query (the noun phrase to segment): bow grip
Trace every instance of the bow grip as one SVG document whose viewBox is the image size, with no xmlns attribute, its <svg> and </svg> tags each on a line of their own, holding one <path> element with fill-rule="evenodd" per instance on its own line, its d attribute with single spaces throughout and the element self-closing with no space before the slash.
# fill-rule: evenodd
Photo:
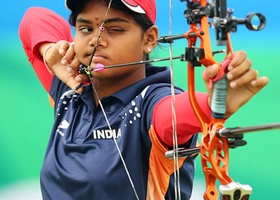
<svg viewBox="0 0 280 200">
<path fill-rule="evenodd" d="M 217 75 L 213 80 L 212 78 L 213 83 L 213 87 L 211 104 L 212 116 L 216 119 L 222 119 L 225 117 L 226 109 L 227 90 L 228 88 L 228 80 L 226 75 L 227 67 L 231 61 L 233 59 L 231 58 L 226 58 L 221 64 L 220 70 L 219 71 Z"/>
</svg>

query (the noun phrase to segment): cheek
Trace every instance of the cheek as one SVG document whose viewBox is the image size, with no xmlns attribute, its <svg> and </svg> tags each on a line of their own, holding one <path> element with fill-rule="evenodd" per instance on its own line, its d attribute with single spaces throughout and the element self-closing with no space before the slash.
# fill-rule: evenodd
<svg viewBox="0 0 280 200">
<path fill-rule="evenodd" d="M 75 37 L 74 48 L 74 50 L 77 55 L 82 54 L 84 54 L 85 50 L 86 50 L 87 44 L 85 40 L 76 39 Z"/>
<path fill-rule="evenodd" d="M 74 39 L 75 44 L 74 47 L 75 47 L 80 50 L 81 50 L 86 47 L 87 44 L 88 46 L 90 39 L 90 37 L 76 35 Z"/>
<path fill-rule="evenodd" d="M 121 47 L 122 51 L 126 53 L 123 54 L 128 57 L 142 59 L 144 53 L 143 50 L 143 43 L 139 40 L 140 41 L 130 40 L 125 40 L 127 41 L 118 44 L 119 47 Z"/>
<path fill-rule="evenodd" d="M 85 51 L 86 48 L 84 47 L 86 46 L 79 43 L 77 45 L 75 42 L 74 47 L 75 56 L 79 61 L 80 62 L 85 64 L 89 64 L 84 62 L 88 62 L 89 61 L 85 60 L 85 56 L 84 56 L 86 52 Z"/>
<path fill-rule="evenodd" d="M 122 63 L 134 62 L 143 60 L 143 55 L 144 57 L 143 51 L 141 51 L 140 47 L 134 44 L 129 44 L 126 46 L 127 45 L 123 45 L 123 48 L 117 48 L 119 49 L 118 51 L 114 50 L 113 49 L 114 56 L 117 62 Z"/>
<path fill-rule="evenodd" d="M 77 57 L 79 58 L 79 56 L 81 53 L 80 49 L 81 49 L 79 44 L 76 44 L 75 42 L 74 47 L 74 51 Z"/>
</svg>

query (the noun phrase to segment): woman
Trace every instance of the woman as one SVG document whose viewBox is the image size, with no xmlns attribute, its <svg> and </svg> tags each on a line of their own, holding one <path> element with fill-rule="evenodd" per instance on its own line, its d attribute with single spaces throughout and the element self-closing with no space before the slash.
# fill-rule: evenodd
<svg viewBox="0 0 280 200">
<path fill-rule="evenodd" d="M 48 83 L 42 81 L 55 103 L 55 120 L 41 173 L 41 184 L 43 199 L 174 199 L 173 161 L 166 159 L 164 153 L 172 147 L 172 122 L 169 70 L 165 67 L 155 67 L 143 64 L 102 70 L 93 70 L 100 67 L 144 60 L 157 44 L 158 30 L 154 24 L 156 13 L 154 0 L 137 1 L 113 0 L 108 12 L 108 0 L 69 0 L 65 3 L 71 11 L 69 20 L 71 25 L 75 26 L 76 35 L 74 41 L 74 45 L 61 39 L 69 40 L 54 31 L 48 36 L 52 39 L 44 40 L 44 30 L 36 43 L 29 44 L 30 38 L 34 38 L 32 25 L 25 22 L 29 21 L 24 17 L 20 29 L 20 33 L 25 49 L 29 48 L 33 50 L 31 54 L 40 62 L 40 70 L 36 70 L 40 79 L 47 77 Z M 251 64 L 243 51 L 236 53 L 229 66 L 227 75 L 230 80 L 230 85 L 228 93 L 226 118 L 230 116 L 240 107 L 265 86 L 268 81 L 266 77 L 258 78 L 256 71 L 251 68 Z M 179 146 L 189 148 L 196 146 L 197 137 L 196 133 L 200 132 L 200 125 L 191 108 L 187 93 L 176 87 L 176 105 L 177 123 Z M 189 199 L 192 191 L 194 164 L 194 157 L 180 159 L 180 163 L 182 199 Z M 211 113 L 209 106 L 211 99 L 207 94 L 197 93 L 197 97 L 202 108 L 209 118 Z M 218 66 L 214 65 L 205 68 L 205 82 L 217 74 Z M 87 72 L 92 80 L 88 83 L 88 76 L 76 73 L 80 63 L 90 67 Z M 45 58 L 47 67 L 52 75 L 48 75 L 42 69 L 42 59 L 40 53 Z M 76 91 L 72 90 L 82 82 L 84 86 Z M 61 31 L 69 33 L 68 27 L 64 24 Z M 31 61 L 33 66 L 38 65 Z"/>
</svg>

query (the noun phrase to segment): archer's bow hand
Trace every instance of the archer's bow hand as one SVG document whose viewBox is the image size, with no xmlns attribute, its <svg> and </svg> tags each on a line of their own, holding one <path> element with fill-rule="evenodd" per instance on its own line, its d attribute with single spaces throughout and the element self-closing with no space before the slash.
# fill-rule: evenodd
<svg viewBox="0 0 280 200">
<path fill-rule="evenodd" d="M 227 77 L 229 81 L 229 85 L 228 89 L 227 100 L 226 113 L 225 117 L 229 117 L 248 101 L 263 88 L 267 85 L 268 81 L 268 77 L 258 77 L 258 71 L 252 68 L 252 63 L 247 57 L 246 52 L 242 51 L 237 51 L 234 55 L 226 70 L 227 70 Z M 207 86 L 207 90 L 209 97 L 209 104 L 210 106 L 211 99 L 212 89 L 209 85 L 209 81 L 214 78 L 217 74 L 219 70 L 219 66 L 215 64 L 205 68 L 205 70 L 203 74 L 203 78 Z"/>
</svg>

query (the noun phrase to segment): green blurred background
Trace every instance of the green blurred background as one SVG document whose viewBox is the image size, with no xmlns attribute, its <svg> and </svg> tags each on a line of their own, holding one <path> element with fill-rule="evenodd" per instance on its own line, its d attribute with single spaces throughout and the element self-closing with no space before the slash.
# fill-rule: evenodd
<svg viewBox="0 0 280 200">
<path fill-rule="evenodd" d="M 16 1 L 12 0 L 4 3 L 0 10 L 1 19 L 0 25 L 0 59 L 1 63 L 0 72 L 1 93 L 0 104 L 1 113 L 0 118 L 0 200 L 17 199 L 40 199 L 39 182 L 39 173 L 53 120 L 53 111 L 48 102 L 47 95 L 34 73 L 23 51 L 18 35 L 18 27 L 21 19 L 26 9 L 32 6 L 44 6 L 56 11 L 67 19 L 69 13 L 64 7 L 64 1 L 43 0 Z M 242 49 L 246 50 L 253 63 L 254 67 L 259 70 L 260 75 L 264 75 L 270 77 L 270 82 L 268 86 L 237 113 L 226 122 L 228 127 L 257 125 L 276 122 L 280 122 L 280 106 L 279 101 L 280 93 L 279 89 L 280 83 L 279 74 L 280 76 L 279 52 L 278 47 L 280 43 L 279 34 L 279 24 L 277 6 L 253 1 L 239 2 L 228 1 L 228 5 L 235 9 L 234 17 L 245 17 L 248 12 L 259 11 L 267 17 L 267 26 L 262 32 L 251 32 L 242 27 L 238 27 L 238 32 L 232 34 L 233 45 L 235 50 Z M 280 168 L 278 142 L 280 138 L 280 129 L 247 134 L 245 135 L 248 145 L 230 151 L 230 176 L 239 182 L 249 184 L 253 187 L 253 193 L 251 199 L 255 200 L 274 199 L 279 199 L 278 195 L 280 175 L 278 171 Z M 183 33 L 188 29 L 183 14 L 185 7 L 184 3 L 173 0 L 173 34 Z M 168 0 L 158 0 L 158 16 L 157 25 L 159 26 L 161 35 L 168 35 Z M 201 200 L 204 188 L 204 180 L 201 170 L 200 159 L 197 159 L 197 167 L 193 200 Z M 177 84 L 186 88 L 186 63 L 175 61 L 175 79 Z M 182 54 L 187 41 L 183 40 L 174 43 L 174 55 Z M 154 52 L 153 57 L 159 57 L 168 56 L 168 47 L 161 47 Z M 201 69 L 197 69 L 197 89 L 203 91 L 205 87 L 201 83 Z"/>
</svg>

